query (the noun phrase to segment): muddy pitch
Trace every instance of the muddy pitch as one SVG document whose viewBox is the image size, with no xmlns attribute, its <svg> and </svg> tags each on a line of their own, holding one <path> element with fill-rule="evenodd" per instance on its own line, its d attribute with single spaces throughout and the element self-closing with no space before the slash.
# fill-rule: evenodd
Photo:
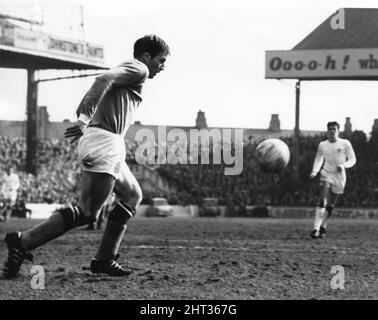
<svg viewBox="0 0 378 320">
<path fill-rule="evenodd" d="M 140 217 L 131 221 L 121 247 L 119 260 L 135 271 L 129 277 L 119 278 L 91 274 L 88 268 L 91 257 L 95 254 L 102 231 L 87 231 L 82 228 L 73 231 L 34 251 L 34 265 L 42 265 L 45 272 L 45 288 L 37 290 L 31 287 L 33 264 L 26 262 L 22 267 L 20 276 L 13 280 L 0 280 L 0 299 L 124 299 L 129 300 L 160 299 L 239 299 L 243 300 L 266 299 L 378 299 L 378 220 L 331 220 L 326 240 L 312 240 L 309 236 L 313 221 L 308 219 L 294 220 L 288 219 L 194 218 L 148 218 Z M 0 238 L 4 238 L 6 232 L 25 229 L 39 222 L 38 220 L 14 219 L 0 225 Z M 5 243 L 0 243 L 0 264 L 4 263 L 7 254 Z M 341 276 L 340 269 L 344 272 L 344 283 L 332 277 Z"/>
</svg>

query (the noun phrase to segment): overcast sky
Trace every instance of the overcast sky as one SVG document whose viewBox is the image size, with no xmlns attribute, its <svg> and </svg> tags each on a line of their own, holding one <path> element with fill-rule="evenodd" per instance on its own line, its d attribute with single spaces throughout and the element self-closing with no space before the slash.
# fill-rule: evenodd
<svg viewBox="0 0 378 320">
<path fill-rule="evenodd" d="M 278 113 L 281 121 L 281 129 L 293 129 L 295 120 L 295 82 L 291 80 L 265 80 L 265 50 L 289 50 L 339 8 L 360 7 L 376 7 L 377 1 L 267 0 L 261 1 L 239 0 L 146 0 L 66 1 L 60 0 L 42 1 L 0 0 L 0 12 L 37 20 L 42 15 L 45 22 L 43 31 L 58 35 L 77 38 L 82 36 L 80 29 L 80 2 L 84 5 L 84 37 L 86 41 L 102 44 L 105 49 L 105 62 L 112 66 L 132 57 L 132 47 L 135 40 L 145 34 L 154 33 L 160 36 L 170 45 L 172 53 L 167 62 L 165 71 L 145 83 L 144 98 L 135 118 L 145 124 L 174 125 L 194 125 L 197 111 L 204 110 L 209 126 L 257 128 L 267 128 L 271 114 Z M 352 81 L 320 81 L 316 82 L 302 82 L 301 111 L 301 129 L 312 130 L 323 130 L 327 121 L 335 120 L 344 125 L 345 117 L 350 117 L 354 129 L 370 132 L 374 119 L 378 117 L 378 83 L 371 81 L 360 82 Z M 75 120 L 74 112 L 82 96 L 92 83 L 93 79 L 64 80 L 40 84 L 38 104 L 47 106 L 51 121 Z M 0 69 L 0 119 L 25 120 L 26 84 L 26 74 L 24 70 Z M 50 76 L 71 75 L 71 72 L 40 73 L 41 77 Z"/>
</svg>

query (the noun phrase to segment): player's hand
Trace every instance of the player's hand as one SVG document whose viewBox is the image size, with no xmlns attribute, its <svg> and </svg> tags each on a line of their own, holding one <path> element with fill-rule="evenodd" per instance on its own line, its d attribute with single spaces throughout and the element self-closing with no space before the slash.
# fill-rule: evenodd
<svg viewBox="0 0 378 320">
<path fill-rule="evenodd" d="M 315 172 L 311 172 L 310 177 L 311 178 L 312 178 L 316 177 L 317 173 Z"/>
<path fill-rule="evenodd" d="M 71 127 L 67 128 L 64 134 L 64 137 L 67 139 L 72 138 L 72 140 L 70 142 L 71 144 L 78 140 L 83 134 L 87 126 L 85 123 L 78 120 L 77 124 Z"/>
</svg>

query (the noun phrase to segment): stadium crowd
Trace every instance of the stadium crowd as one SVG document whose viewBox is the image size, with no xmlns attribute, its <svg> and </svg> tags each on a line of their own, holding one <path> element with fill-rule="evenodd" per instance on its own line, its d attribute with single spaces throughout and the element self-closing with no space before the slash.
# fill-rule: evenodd
<svg viewBox="0 0 378 320">
<path fill-rule="evenodd" d="M 250 139 L 243 144 L 243 172 L 239 175 L 224 175 L 225 164 L 211 164 L 213 146 L 210 146 L 210 164 L 202 165 L 183 164 L 171 165 L 151 165 L 162 177 L 175 186 L 177 191 L 167 196 L 170 204 L 199 204 L 204 197 L 217 197 L 220 205 L 269 205 L 312 206 L 316 203 L 318 187 L 318 183 L 309 178 L 318 144 L 325 136 L 300 137 L 299 152 L 300 156 L 299 163 L 298 179 L 294 181 L 293 174 L 294 170 L 292 160 L 286 169 L 277 174 L 267 173 L 260 170 L 255 157 L 255 149 L 260 140 Z M 76 144 L 72 145 L 66 140 L 56 140 L 40 141 L 38 145 L 38 177 L 25 172 L 26 152 L 26 141 L 22 138 L 0 136 L 0 162 L 1 168 L 11 164 L 19 176 L 21 186 L 18 192 L 18 197 L 28 203 L 64 203 L 77 201 L 78 186 L 80 182 L 80 166 L 77 159 Z M 348 181 L 344 196 L 339 199 L 339 207 L 378 207 L 378 131 L 372 133 L 369 141 L 363 131 L 355 131 L 346 137 L 352 142 L 357 158 L 357 165 L 347 171 Z M 134 142 L 127 142 L 127 162 L 134 162 L 138 144 Z M 293 138 L 282 138 L 292 151 L 293 145 Z M 161 194 L 145 194 L 146 197 L 165 196 Z"/>
<path fill-rule="evenodd" d="M 18 191 L 18 199 L 21 199 L 28 203 L 64 203 L 77 200 L 78 183 L 80 182 L 80 167 L 77 158 L 76 145 L 70 145 L 66 140 L 54 140 L 40 141 L 38 144 L 38 166 L 37 168 L 38 176 L 26 173 L 25 169 L 26 159 L 26 143 L 25 139 L 14 137 L 8 137 L 0 136 L 0 167 L 4 168 L 11 165 L 19 176 L 20 182 L 20 187 Z"/>
</svg>

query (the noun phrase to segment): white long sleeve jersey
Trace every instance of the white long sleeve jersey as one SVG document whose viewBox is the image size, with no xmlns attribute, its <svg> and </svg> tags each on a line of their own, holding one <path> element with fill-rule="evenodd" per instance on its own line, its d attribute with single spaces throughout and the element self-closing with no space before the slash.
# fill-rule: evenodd
<svg viewBox="0 0 378 320">
<path fill-rule="evenodd" d="M 2 178 L 2 190 L 1 190 L 3 194 L 10 192 L 16 192 L 20 186 L 20 183 L 18 175 L 14 173 L 9 174 L 11 175 L 4 174 Z"/>
<path fill-rule="evenodd" d="M 323 169 L 329 172 L 337 172 L 337 166 L 341 166 L 345 168 L 350 168 L 354 166 L 356 162 L 356 157 L 352 146 L 349 140 L 338 138 L 335 142 L 331 142 L 327 140 L 323 141 L 319 143 L 318 150 L 314 161 L 313 168 L 313 172 L 318 173 L 324 164 Z"/>
</svg>

